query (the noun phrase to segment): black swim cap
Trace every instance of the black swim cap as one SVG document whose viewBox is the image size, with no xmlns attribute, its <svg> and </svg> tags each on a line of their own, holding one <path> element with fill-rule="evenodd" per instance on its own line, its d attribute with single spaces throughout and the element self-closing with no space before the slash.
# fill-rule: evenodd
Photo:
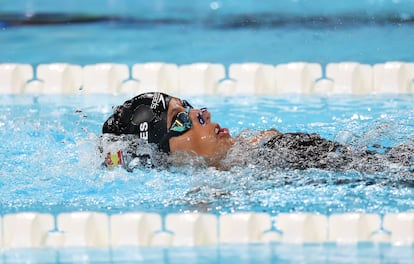
<svg viewBox="0 0 414 264">
<path fill-rule="evenodd" d="M 171 96 L 163 93 L 155 92 L 150 92 L 141 94 L 129 100 L 125 101 L 123 105 L 114 108 L 114 112 L 107 120 L 104 124 L 102 130 L 103 133 L 111 133 L 116 135 L 127 134 L 135 134 L 149 143 L 156 143 L 160 149 L 166 152 L 169 152 L 169 143 L 164 141 L 163 139 L 167 133 L 167 116 L 168 108 Z"/>
</svg>

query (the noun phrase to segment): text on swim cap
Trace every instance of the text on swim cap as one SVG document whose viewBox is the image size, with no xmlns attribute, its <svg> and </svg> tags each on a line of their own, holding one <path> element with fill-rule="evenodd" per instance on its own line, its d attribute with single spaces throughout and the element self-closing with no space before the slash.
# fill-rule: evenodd
<svg viewBox="0 0 414 264">
<path fill-rule="evenodd" d="M 139 128 L 139 137 L 143 139 L 148 140 L 148 123 L 146 122 L 142 122 L 144 123 L 140 123 Z"/>
</svg>

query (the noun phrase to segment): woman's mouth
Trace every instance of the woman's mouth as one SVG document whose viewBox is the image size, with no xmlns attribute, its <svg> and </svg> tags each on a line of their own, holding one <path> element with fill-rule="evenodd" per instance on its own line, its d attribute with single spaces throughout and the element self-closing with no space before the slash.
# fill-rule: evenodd
<svg viewBox="0 0 414 264">
<path fill-rule="evenodd" d="M 227 128 L 221 128 L 218 124 L 215 129 L 215 131 L 216 135 L 220 136 L 224 136 L 229 135 L 229 129 Z"/>
</svg>

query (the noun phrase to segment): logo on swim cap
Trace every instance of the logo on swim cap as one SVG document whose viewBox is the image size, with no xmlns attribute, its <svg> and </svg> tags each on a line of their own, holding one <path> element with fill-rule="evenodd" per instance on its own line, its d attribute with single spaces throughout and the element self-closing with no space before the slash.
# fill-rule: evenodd
<svg viewBox="0 0 414 264">
<path fill-rule="evenodd" d="M 154 93 L 154 94 L 151 104 L 150 108 L 153 109 L 157 109 L 159 105 L 160 102 L 162 102 L 163 109 L 166 110 L 166 106 L 164 98 L 162 94 L 160 93 Z"/>
</svg>

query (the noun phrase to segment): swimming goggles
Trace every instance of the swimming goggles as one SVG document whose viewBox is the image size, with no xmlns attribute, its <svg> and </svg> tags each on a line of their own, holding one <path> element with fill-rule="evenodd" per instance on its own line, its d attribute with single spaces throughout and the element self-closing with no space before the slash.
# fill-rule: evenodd
<svg viewBox="0 0 414 264">
<path fill-rule="evenodd" d="M 191 119 L 189 115 L 190 111 L 193 107 L 185 100 L 181 100 L 182 106 L 186 108 L 186 110 L 177 114 L 175 118 L 173 119 L 172 124 L 163 138 L 160 143 L 160 149 L 168 153 L 170 151 L 169 140 L 170 138 L 182 135 L 192 127 L 192 123 Z M 198 120 L 201 125 L 205 125 L 206 121 L 203 117 L 203 113 L 208 110 L 206 108 L 201 108 L 199 113 L 197 115 Z"/>
<path fill-rule="evenodd" d="M 187 131 L 192 127 L 192 122 L 189 113 L 192 108 L 191 104 L 190 106 L 184 99 L 184 101 L 186 104 L 186 110 L 183 112 L 178 113 L 173 122 L 169 130 L 172 131 L 177 132 L 181 134 Z M 203 113 L 207 111 L 207 107 L 206 109 L 205 107 L 200 109 L 200 112 L 197 113 L 197 118 L 200 124 L 203 125 L 205 124 L 205 121 L 203 117 Z M 184 102 L 183 105 L 184 107 Z"/>
</svg>

